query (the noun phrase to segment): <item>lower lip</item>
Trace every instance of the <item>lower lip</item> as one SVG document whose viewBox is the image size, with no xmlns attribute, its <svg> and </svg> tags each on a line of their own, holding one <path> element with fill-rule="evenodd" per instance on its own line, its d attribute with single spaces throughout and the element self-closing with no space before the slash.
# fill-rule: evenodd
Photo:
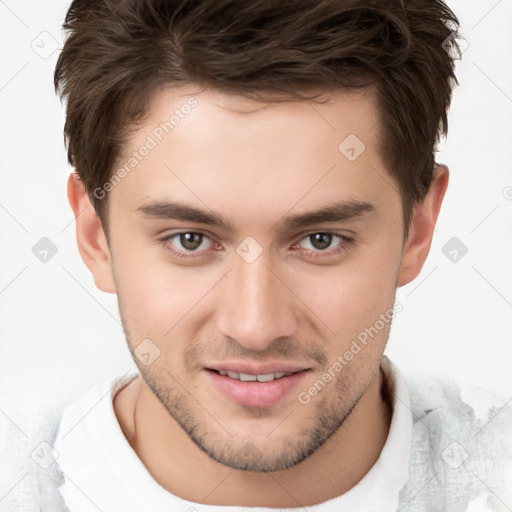
<svg viewBox="0 0 512 512">
<path fill-rule="evenodd" d="M 302 371 L 268 382 L 246 382 L 231 378 L 227 376 L 223 376 L 213 370 L 204 370 L 215 387 L 228 398 L 232 401 L 238 404 L 251 407 L 267 407 L 275 404 L 284 398 L 305 377 L 309 370 Z"/>
</svg>

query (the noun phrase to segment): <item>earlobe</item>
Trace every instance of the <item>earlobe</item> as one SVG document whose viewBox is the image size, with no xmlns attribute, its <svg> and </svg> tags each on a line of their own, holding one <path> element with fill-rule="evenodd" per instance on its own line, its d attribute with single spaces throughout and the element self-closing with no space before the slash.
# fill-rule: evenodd
<svg viewBox="0 0 512 512">
<path fill-rule="evenodd" d="M 99 218 L 94 209 L 86 192 L 83 184 L 76 173 L 71 173 L 68 179 L 67 192 L 70 205 L 74 213 L 76 226 L 76 235 L 79 252 L 84 262 L 91 272 L 93 276 L 96 286 L 101 290 L 108 293 L 115 293 L 116 291 L 113 277 L 111 255 L 102 225 Z"/>
<path fill-rule="evenodd" d="M 424 198 L 414 209 L 409 235 L 405 245 L 402 257 L 398 281 L 397 285 L 400 287 L 410 282 L 418 276 L 429 253 L 435 227 L 442 203 L 448 184 L 449 171 L 445 165 L 438 165 L 435 170 L 433 178 L 429 190 Z"/>
</svg>

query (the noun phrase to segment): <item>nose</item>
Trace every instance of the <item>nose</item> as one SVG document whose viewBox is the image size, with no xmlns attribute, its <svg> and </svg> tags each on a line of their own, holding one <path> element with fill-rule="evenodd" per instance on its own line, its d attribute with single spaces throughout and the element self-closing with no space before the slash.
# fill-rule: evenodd
<svg viewBox="0 0 512 512">
<path fill-rule="evenodd" d="M 290 337 L 295 333 L 297 326 L 297 320 L 294 309 L 296 305 L 296 299 L 293 293 L 287 286 L 284 276 L 279 275 L 278 270 L 272 267 L 268 257 L 264 253 L 255 261 L 249 264 L 236 254 L 234 258 L 233 269 L 226 275 L 218 292 L 218 304 L 216 312 L 217 327 L 224 336 L 229 336 L 248 350 L 263 351 L 274 340 L 284 337 Z"/>
</svg>

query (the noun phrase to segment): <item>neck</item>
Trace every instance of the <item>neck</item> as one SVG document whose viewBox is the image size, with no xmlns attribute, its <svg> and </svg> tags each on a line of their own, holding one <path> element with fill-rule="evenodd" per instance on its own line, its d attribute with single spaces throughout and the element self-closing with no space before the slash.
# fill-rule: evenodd
<svg viewBox="0 0 512 512">
<path fill-rule="evenodd" d="M 338 496 L 348 491 L 360 481 L 378 459 L 388 434 L 391 417 L 390 388 L 383 372 L 379 370 L 342 426 L 315 452 L 299 464 L 286 470 L 266 473 L 259 473 L 235 470 L 217 463 L 200 450 L 169 414 L 139 376 L 116 394 L 114 401 L 114 409 L 125 437 L 155 480 L 171 493 L 185 500 L 212 505 L 251 506 L 284 508 L 289 507 L 310 506 Z"/>
</svg>

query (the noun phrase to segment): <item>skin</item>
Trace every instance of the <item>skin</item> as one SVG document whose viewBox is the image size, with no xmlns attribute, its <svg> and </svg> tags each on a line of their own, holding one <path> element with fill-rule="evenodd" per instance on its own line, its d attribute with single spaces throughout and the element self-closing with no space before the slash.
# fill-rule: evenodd
<svg viewBox="0 0 512 512">
<path fill-rule="evenodd" d="M 372 94 L 333 93 L 328 103 L 292 102 L 259 103 L 209 90 L 177 88 L 159 91 L 142 126 L 131 135 L 118 166 L 142 145 L 153 129 L 193 96 L 199 104 L 107 195 L 109 241 L 80 181 L 70 175 L 67 194 L 76 217 L 78 248 L 99 289 L 117 295 L 127 342 L 142 375 L 118 392 L 113 405 L 124 435 L 154 478 L 167 490 L 187 500 L 215 505 L 286 507 L 310 506 L 342 494 L 358 483 L 377 460 L 389 430 L 390 412 L 380 393 L 384 380 L 379 368 L 389 332 L 389 323 L 307 404 L 299 403 L 298 392 L 307 391 L 350 346 L 357 336 L 393 307 L 397 288 L 417 277 L 427 256 L 448 180 L 448 168 L 438 165 L 428 195 L 416 206 L 408 239 L 404 242 L 401 197 L 378 152 L 378 117 Z M 268 407 L 249 407 L 234 403 L 211 385 L 204 367 L 229 362 L 290 362 L 309 369 L 298 386 L 276 404 Z M 298 228 L 286 226 L 285 217 L 315 210 L 339 200 L 370 202 L 374 210 L 348 220 L 321 222 Z M 211 212 L 217 212 L 231 223 L 232 231 L 202 223 L 146 216 L 140 209 L 143 205 L 175 201 Z M 355 161 L 349 161 L 337 148 L 349 134 L 356 134 L 367 148 Z M 257 241 L 263 252 L 250 264 L 237 253 L 237 248 L 247 236 Z M 143 339 L 149 339 L 160 355 L 146 367 L 133 353 Z M 205 234 L 198 248 L 182 245 L 176 231 Z M 309 235 L 328 232 L 338 234 L 320 248 Z M 176 258 L 171 249 L 188 254 L 188 258 Z"/>
</svg>

